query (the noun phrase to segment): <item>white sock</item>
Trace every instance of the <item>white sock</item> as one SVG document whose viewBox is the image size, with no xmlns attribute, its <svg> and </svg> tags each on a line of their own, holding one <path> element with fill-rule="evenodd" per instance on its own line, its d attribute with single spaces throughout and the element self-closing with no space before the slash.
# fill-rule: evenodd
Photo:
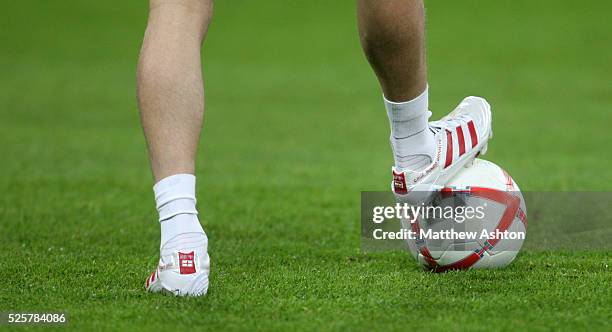
<svg viewBox="0 0 612 332">
<path fill-rule="evenodd" d="M 390 139 L 395 161 L 395 166 L 401 170 L 406 170 L 419 171 L 431 164 L 435 155 L 435 145 L 434 134 L 429 128 L 428 120 L 432 113 L 428 111 L 428 87 L 424 92 L 412 100 L 404 102 L 393 102 L 388 100 L 383 96 L 385 105 L 390 123 L 391 131 L 391 135 Z"/>
<path fill-rule="evenodd" d="M 178 174 L 164 178 L 154 185 L 153 189 L 155 194 L 156 206 L 159 213 L 159 219 L 161 226 L 161 243 L 160 248 L 163 256 L 170 254 L 172 250 L 193 248 L 197 246 L 207 245 L 207 239 L 204 231 L 197 217 L 195 190 L 195 176 L 190 174 Z"/>
</svg>

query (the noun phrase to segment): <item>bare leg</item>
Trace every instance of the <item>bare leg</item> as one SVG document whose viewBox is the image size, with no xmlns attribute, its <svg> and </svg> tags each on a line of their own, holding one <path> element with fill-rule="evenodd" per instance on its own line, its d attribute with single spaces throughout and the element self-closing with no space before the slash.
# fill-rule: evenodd
<svg viewBox="0 0 612 332">
<path fill-rule="evenodd" d="M 425 90 L 427 82 L 424 36 L 424 9 L 422 0 L 358 0 L 357 8 L 358 12 L 358 23 L 361 43 L 367 58 L 374 70 L 378 78 L 384 94 L 388 100 L 397 102 L 410 100 L 421 94 Z"/>
<path fill-rule="evenodd" d="M 148 23 L 138 65 L 138 99 L 142 123 L 147 141 L 152 170 L 156 182 L 170 175 L 182 173 L 194 174 L 196 154 L 204 112 L 204 93 L 201 66 L 200 50 L 212 13 L 212 0 L 151 0 Z"/>
<path fill-rule="evenodd" d="M 406 170 L 419 171 L 424 169 L 433 161 L 435 149 L 434 135 L 429 129 L 428 95 L 424 38 L 424 9 L 422 0 L 357 0 L 358 22 L 361 43 L 366 56 L 377 76 L 385 97 L 385 106 L 390 123 L 391 131 L 390 138 L 396 169 L 400 171 Z"/>
</svg>

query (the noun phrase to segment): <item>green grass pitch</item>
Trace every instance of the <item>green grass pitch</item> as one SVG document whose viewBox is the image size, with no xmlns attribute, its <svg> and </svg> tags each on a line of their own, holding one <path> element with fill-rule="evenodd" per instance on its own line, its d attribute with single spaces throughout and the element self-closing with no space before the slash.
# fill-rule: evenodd
<svg viewBox="0 0 612 332">
<path fill-rule="evenodd" d="M 359 199 L 361 190 L 388 190 L 392 160 L 388 140 L 388 126 L 376 80 L 359 49 L 353 1 L 218 1 L 203 56 L 207 86 L 207 110 L 197 171 L 200 213 L 209 236 L 212 261 L 211 289 L 205 298 L 186 299 L 144 293 L 142 284 L 157 262 L 159 234 L 144 143 L 135 102 L 135 65 L 146 20 L 146 1 L 44 1 L 22 0 L 3 3 L 0 62 L 0 244 L 0 311 L 68 311 L 71 329 L 78 330 L 229 330 L 612 330 L 610 251 L 575 252 L 523 251 L 510 267 L 499 271 L 474 271 L 437 274 L 422 272 L 405 252 L 367 254 L 360 252 Z M 610 20 L 612 5 L 607 1 L 468 1 L 427 1 L 431 109 L 436 119 L 449 111 L 463 96 L 475 94 L 487 97 L 493 105 L 495 134 L 486 157 L 505 167 L 524 190 L 612 190 L 610 111 L 612 107 Z"/>
</svg>

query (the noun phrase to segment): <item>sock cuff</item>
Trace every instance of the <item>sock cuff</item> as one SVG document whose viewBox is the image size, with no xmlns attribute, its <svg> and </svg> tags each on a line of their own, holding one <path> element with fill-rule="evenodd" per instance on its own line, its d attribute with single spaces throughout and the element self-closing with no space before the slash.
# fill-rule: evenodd
<svg viewBox="0 0 612 332">
<path fill-rule="evenodd" d="M 156 205 L 159 215 L 159 222 L 168 219 L 180 214 L 197 214 L 196 204 L 195 187 L 196 176 L 190 174 L 177 174 L 165 178 L 156 183 L 153 188 L 155 195 Z"/>
<path fill-rule="evenodd" d="M 418 96 L 411 100 L 402 102 L 394 102 L 389 100 L 383 95 L 384 102 L 387 112 L 390 121 L 409 121 L 424 115 L 428 110 L 428 86 L 426 86 L 425 90 Z"/>
<path fill-rule="evenodd" d="M 182 190 L 189 190 L 193 194 L 195 194 L 195 185 L 196 179 L 195 175 L 191 174 L 175 174 L 162 179 L 153 186 L 153 190 L 156 197 L 168 191 L 178 188 Z"/>
</svg>

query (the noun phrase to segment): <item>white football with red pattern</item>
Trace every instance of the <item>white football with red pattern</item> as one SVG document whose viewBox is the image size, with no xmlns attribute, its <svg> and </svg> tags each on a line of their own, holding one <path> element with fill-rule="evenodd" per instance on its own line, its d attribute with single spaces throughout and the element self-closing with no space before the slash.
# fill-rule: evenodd
<svg viewBox="0 0 612 332">
<path fill-rule="evenodd" d="M 527 213 L 524 199 L 517 184 L 508 173 L 494 163 L 480 159 L 475 159 L 472 165 L 462 170 L 447 183 L 437 199 L 433 204 L 437 206 L 465 206 L 480 207 L 482 213 L 479 218 L 468 219 L 459 224 L 454 219 L 434 218 L 428 220 L 421 218 L 416 222 L 411 224 L 403 221 L 403 227 L 413 229 L 416 239 L 407 240 L 409 251 L 423 267 L 439 272 L 458 269 L 505 267 L 513 261 L 522 246 L 524 238 L 520 239 L 520 234 L 526 235 Z M 434 239 L 423 235 L 439 233 L 452 228 L 458 232 L 477 233 L 476 238 L 466 239 Z M 506 236 L 490 237 L 481 237 L 483 230 L 487 233 L 506 234 Z"/>
</svg>

